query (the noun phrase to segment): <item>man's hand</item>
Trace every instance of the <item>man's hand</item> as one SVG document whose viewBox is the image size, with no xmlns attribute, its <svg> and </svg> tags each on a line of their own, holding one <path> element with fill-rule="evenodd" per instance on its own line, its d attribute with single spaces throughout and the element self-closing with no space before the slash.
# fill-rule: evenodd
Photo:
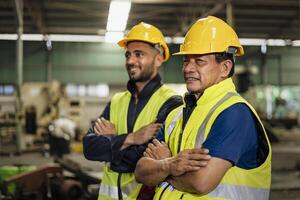
<svg viewBox="0 0 300 200">
<path fill-rule="evenodd" d="M 144 153 L 144 156 L 152 158 L 156 160 L 160 160 L 171 157 L 171 153 L 167 145 L 163 142 L 162 143 L 156 139 L 154 139 L 152 143 L 148 144 L 148 146 Z"/>
<path fill-rule="evenodd" d="M 134 144 L 138 145 L 143 144 L 149 141 L 154 138 L 155 138 L 156 133 L 158 132 L 161 127 L 161 124 L 157 123 L 151 123 L 151 124 L 144 126 L 135 132 L 130 134 L 131 135 L 133 136 L 133 140 Z"/>
<path fill-rule="evenodd" d="M 116 134 L 116 129 L 114 125 L 114 124 L 102 117 L 99 120 L 99 117 L 95 123 L 94 130 L 94 132 L 98 135 L 112 135 Z"/>
<path fill-rule="evenodd" d="M 131 133 L 129 133 L 125 140 L 121 150 L 128 147 L 128 146 L 135 145 L 139 145 L 144 144 L 151 140 L 151 139 L 155 138 L 156 133 L 158 132 L 161 127 L 161 124 L 157 123 L 151 123 L 148 125 L 144 126 L 135 132 Z"/>
<path fill-rule="evenodd" d="M 179 176 L 187 172 L 197 171 L 198 170 L 202 167 L 206 166 L 211 157 L 208 153 L 208 149 L 198 148 L 194 148 L 196 149 L 187 149 L 182 151 L 174 157 L 173 158 L 170 165 L 170 175 L 175 176 Z"/>
</svg>

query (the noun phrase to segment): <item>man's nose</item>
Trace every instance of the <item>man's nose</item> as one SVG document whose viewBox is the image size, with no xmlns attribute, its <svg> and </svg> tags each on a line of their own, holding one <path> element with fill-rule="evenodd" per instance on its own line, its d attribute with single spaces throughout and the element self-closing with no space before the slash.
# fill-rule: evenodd
<svg viewBox="0 0 300 200">
<path fill-rule="evenodd" d="M 185 64 L 183 67 L 183 72 L 187 73 L 190 72 L 194 72 L 196 68 L 194 64 L 192 63 L 194 62 L 189 61 L 186 63 Z"/>
<path fill-rule="evenodd" d="M 134 64 L 136 61 L 136 60 L 135 56 L 129 56 L 126 61 L 127 64 L 130 65 Z"/>
</svg>

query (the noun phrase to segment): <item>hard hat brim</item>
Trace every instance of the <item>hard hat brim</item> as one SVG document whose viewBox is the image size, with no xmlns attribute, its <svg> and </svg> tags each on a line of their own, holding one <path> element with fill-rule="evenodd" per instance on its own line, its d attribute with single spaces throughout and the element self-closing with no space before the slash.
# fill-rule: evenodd
<svg viewBox="0 0 300 200">
<path fill-rule="evenodd" d="M 120 47 L 126 47 L 126 46 L 128 42 L 137 41 L 144 42 L 150 44 L 154 44 L 156 43 L 152 43 L 147 40 L 145 40 L 134 38 L 129 38 L 131 39 L 126 38 L 121 40 L 117 43 Z M 165 56 L 164 61 L 167 61 L 169 59 L 170 55 L 169 49 L 166 47 L 162 45 L 164 50 L 164 54 Z"/>
</svg>

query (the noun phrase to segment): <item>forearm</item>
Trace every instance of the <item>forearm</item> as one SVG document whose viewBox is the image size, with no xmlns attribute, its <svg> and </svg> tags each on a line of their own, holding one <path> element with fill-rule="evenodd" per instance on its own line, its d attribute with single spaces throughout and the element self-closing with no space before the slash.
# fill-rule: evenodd
<svg viewBox="0 0 300 200">
<path fill-rule="evenodd" d="M 139 159 L 143 156 L 143 152 L 144 152 L 147 146 L 148 145 L 134 145 L 122 150 L 120 150 L 121 145 L 122 145 L 120 141 L 118 142 L 113 143 L 112 147 L 112 154 L 111 169 L 117 172 L 128 173 L 133 173 L 135 169 L 137 163 Z"/>
<path fill-rule="evenodd" d="M 135 176 L 137 181 L 144 184 L 148 186 L 153 186 L 157 185 L 161 182 L 162 182 L 169 176 L 170 172 L 170 158 L 168 158 L 161 160 L 155 160 L 151 158 L 146 157 L 142 157 L 138 162 L 135 171 Z"/>
<path fill-rule="evenodd" d="M 169 181 L 173 186 L 179 190 L 189 192 L 196 193 L 200 195 L 208 194 L 210 192 L 216 188 L 220 183 L 227 170 L 229 170 L 232 165 L 230 162 L 222 159 L 213 157 L 208 163 L 205 167 L 200 167 L 200 169 L 196 171 L 191 172 L 187 172 L 179 176 L 172 176 Z"/>
<path fill-rule="evenodd" d="M 120 149 L 121 150 L 128 148 L 129 146 L 136 145 L 135 137 L 134 133 L 129 133 L 125 139 Z"/>
<path fill-rule="evenodd" d="M 167 179 L 167 183 L 168 182 L 178 190 L 190 193 L 195 193 L 203 195 L 205 194 L 204 191 L 199 191 L 199 187 L 200 188 L 202 188 L 202 186 L 200 187 L 197 185 L 199 181 L 199 179 L 197 176 L 197 172 L 188 172 L 180 176 L 172 176 Z M 198 179 L 198 181 L 194 181 L 197 179 Z M 204 188 L 202 189 L 204 190 Z"/>
<path fill-rule="evenodd" d="M 84 155 L 88 160 L 99 161 L 103 161 L 110 162 L 112 158 L 111 148 L 111 144 L 109 139 L 103 136 L 94 134 L 92 133 L 90 133 L 83 137 L 83 151 Z"/>
</svg>

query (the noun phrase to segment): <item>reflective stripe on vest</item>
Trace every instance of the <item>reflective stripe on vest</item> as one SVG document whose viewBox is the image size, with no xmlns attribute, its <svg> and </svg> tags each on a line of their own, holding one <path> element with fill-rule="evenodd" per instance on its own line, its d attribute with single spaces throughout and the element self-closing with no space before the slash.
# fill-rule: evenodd
<svg viewBox="0 0 300 200">
<path fill-rule="evenodd" d="M 204 141 L 204 133 L 208 122 L 215 110 L 222 104 L 226 101 L 233 96 L 241 96 L 237 93 L 231 92 L 229 92 L 210 109 L 206 117 L 198 130 L 198 134 L 197 132 L 195 147 L 201 148 L 202 145 Z"/>
<path fill-rule="evenodd" d="M 172 191 L 176 189 L 172 186 L 172 185 L 167 182 L 162 182 L 161 185 L 160 183 L 158 187 L 161 187 L 163 189 L 167 187 L 168 187 L 168 190 Z"/>
<path fill-rule="evenodd" d="M 199 129 L 196 139 L 196 147 L 201 147 L 204 141 L 204 131 L 209 120 L 212 115 L 217 108 L 223 103 L 231 97 L 234 96 L 241 96 L 237 93 L 231 92 L 229 92 L 218 102 L 212 107 L 202 124 Z M 183 112 L 183 108 L 180 108 L 171 121 L 167 129 L 167 134 L 170 136 L 176 125 L 177 121 L 182 114 Z"/>
<path fill-rule="evenodd" d="M 99 194 L 113 198 L 118 199 L 118 187 L 116 186 L 112 186 L 102 183 L 100 185 Z M 136 188 L 138 185 L 139 184 L 135 182 L 131 182 L 124 187 L 122 187 L 122 194 L 123 198 L 125 198 L 129 196 Z"/>
<path fill-rule="evenodd" d="M 170 136 L 176 125 L 177 121 L 182 114 L 183 112 L 183 108 L 180 108 L 178 112 L 176 113 L 167 129 L 167 134 Z"/>
<path fill-rule="evenodd" d="M 269 189 L 256 188 L 252 187 L 224 184 L 219 184 L 213 191 L 206 195 L 206 196 L 210 197 L 226 199 L 237 200 L 267 200 L 269 196 Z M 166 182 L 162 182 L 159 187 L 163 189 L 168 186 L 167 190 L 171 191 L 172 192 L 175 188 L 171 185 L 170 185 Z"/>
<path fill-rule="evenodd" d="M 219 184 L 213 191 L 208 194 L 207 195 L 207 196 L 212 197 L 216 197 L 228 199 L 239 200 L 246 200 L 244 199 L 251 200 L 267 200 L 269 196 L 269 189 L 256 188 L 252 187 L 243 186 L 235 185 L 223 184 Z"/>
</svg>

